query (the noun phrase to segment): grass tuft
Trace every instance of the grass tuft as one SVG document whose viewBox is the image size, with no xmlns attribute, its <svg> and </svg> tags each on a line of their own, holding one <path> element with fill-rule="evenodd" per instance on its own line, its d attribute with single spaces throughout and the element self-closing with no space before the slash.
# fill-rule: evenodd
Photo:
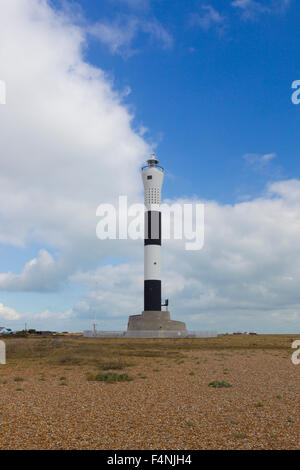
<svg viewBox="0 0 300 470">
<path fill-rule="evenodd" d="M 87 376 L 87 380 L 90 381 L 97 381 L 109 383 L 124 382 L 133 380 L 133 378 L 129 376 L 125 373 L 121 374 L 109 372 L 99 374 L 95 375 L 89 374 Z"/>
<path fill-rule="evenodd" d="M 264 406 L 262 402 L 257 402 L 257 404 L 256 402 L 254 406 L 258 408 L 263 407 Z"/>
<path fill-rule="evenodd" d="M 224 381 L 213 381 L 209 383 L 209 386 L 215 388 L 229 388 L 233 386 L 229 383 Z"/>
</svg>

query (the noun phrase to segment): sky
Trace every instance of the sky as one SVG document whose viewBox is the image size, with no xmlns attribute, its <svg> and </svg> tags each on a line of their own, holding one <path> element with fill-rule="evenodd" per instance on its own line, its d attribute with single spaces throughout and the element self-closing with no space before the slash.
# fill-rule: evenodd
<svg viewBox="0 0 300 470">
<path fill-rule="evenodd" d="M 298 57 L 300 7 L 295 0 L 102 0 L 98 2 L 91 0 L 0 0 L 0 79 L 6 83 L 6 105 L 0 105 L 0 325 L 21 330 L 26 322 L 29 328 L 63 331 L 80 331 L 91 328 L 95 314 L 99 330 L 121 330 L 126 328 L 128 315 L 141 313 L 143 306 L 143 243 L 139 240 L 99 240 L 96 236 L 96 210 L 100 203 L 116 203 L 120 195 L 127 195 L 130 202 L 143 202 L 140 167 L 154 150 L 166 170 L 162 197 L 170 202 L 205 203 L 205 241 L 202 251 L 188 252 L 180 241 L 165 241 L 163 248 L 163 298 L 169 297 L 172 318 L 186 322 L 189 330 L 254 331 L 262 333 L 297 333 L 300 329 L 300 168 L 298 154 L 300 106 L 292 102 L 292 82 L 300 80 Z"/>
</svg>

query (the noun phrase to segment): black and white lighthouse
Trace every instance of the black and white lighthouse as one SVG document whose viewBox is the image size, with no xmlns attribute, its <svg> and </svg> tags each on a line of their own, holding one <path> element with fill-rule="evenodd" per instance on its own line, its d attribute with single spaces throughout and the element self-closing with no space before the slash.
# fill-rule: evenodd
<svg viewBox="0 0 300 470">
<path fill-rule="evenodd" d="M 147 165 L 142 168 L 142 177 L 144 186 L 145 222 L 144 257 L 144 311 L 161 311 L 161 193 L 164 176 L 164 169 L 158 165 L 159 161 L 153 157 L 147 161 Z"/>
<path fill-rule="evenodd" d="M 142 177 L 144 188 L 145 220 L 144 253 L 144 310 L 141 315 L 130 315 L 128 323 L 128 334 L 134 336 L 134 332 L 140 332 L 144 331 L 148 338 L 151 331 L 155 337 L 159 331 L 161 335 L 165 331 L 185 332 L 186 328 L 185 323 L 171 320 L 169 311 L 162 311 L 161 292 L 161 259 L 162 225 L 161 202 L 162 185 L 164 178 L 164 169 L 160 166 L 157 158 L 153 154 L 142 169 Z M 162 305 L 167 306 L 168 300 Z"/>
</svg>

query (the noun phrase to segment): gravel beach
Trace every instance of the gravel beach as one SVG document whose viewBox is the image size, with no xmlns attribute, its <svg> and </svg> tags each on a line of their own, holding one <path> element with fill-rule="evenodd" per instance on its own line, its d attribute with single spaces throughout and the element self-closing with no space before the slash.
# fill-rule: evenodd
<svg viewBox="0 0 300 470">
<path fill-rule="evenodd" d="M 67 356 L 63 359 L 64 347 L 59 348 L 58 362 L 49 363 L 47 353 L 38 357 L 18 357 L 18 342 L 8 345 L 8 364 L 0 367 L 0 449 L 237 449 L 300 449 L 300 443 L 300 366 L 293 365 L 290 358 L 291 352 L 285 347 L 274 349 L 221 347 L 208 349 L 198 347 L 200 341 L 190 348 L 181 347 L 180 339 L 169 351 L 166 342 L 139 343 L 143 348 L 131 349 L 130 345 L 118 351 L 118 341 L 108 343 L 113 357 L 127 362 L 113 373 L 127 373 L 130 381 L 110 383 L 87 379 L 87 374 L 97 374 L 104 367 L 86 358 L 80 363 Z M 219 389 L 208 385 L 215 380 L 227 382 L 230 386 Z M 95 348 L 101 343 L 101 357 L 109 352 L 103 349 L 103 340 L 92 340 Z M 46 340 L 48 349 L 52 347 L 51 340 Z M 83 343 L 83 349 L 88 345 L 87 341 Z M 76 345 L 76 339 L 69 344 Z M 12 359 L 9 359 L 10 346 Z"/>
</svg>

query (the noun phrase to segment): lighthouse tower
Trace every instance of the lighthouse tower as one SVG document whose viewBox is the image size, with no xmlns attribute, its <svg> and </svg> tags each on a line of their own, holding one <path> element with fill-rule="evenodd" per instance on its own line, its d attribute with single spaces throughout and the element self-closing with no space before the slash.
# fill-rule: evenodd
<svg viewBox="0 0 300 470">
<path fill-rule="evenodd" d="M 142 169 L 142 177 L 144 188 L 145 220 L 144 253 L 144 310 L 141 315 L 133 315 L 129 317 L 128 326 L 128 332 L 136 330 L 143 331 L 163 332 L 164 330 L 171 331 L 186 331 L 185 323 L 171 320 L 169 311 L 162 311 L 161 292 L 161 236 L 162 232 L 161 195 L 164 176 L 164 171 L 155 155 L 153 154 Z M 163 306 L 169 306 L 167 300 Z"/>
<path fill-rule="evenodd" d="M 147 161 L 147 166 L 142 168 L 142 177 L 144 186 L 145 222 L 144 257 L 144 311 L 161 311 L 161 208 L 161 193 L 164 174 L 163 168 L 158 165 L 159 161 L 153 157 Z"/>
</svg>

